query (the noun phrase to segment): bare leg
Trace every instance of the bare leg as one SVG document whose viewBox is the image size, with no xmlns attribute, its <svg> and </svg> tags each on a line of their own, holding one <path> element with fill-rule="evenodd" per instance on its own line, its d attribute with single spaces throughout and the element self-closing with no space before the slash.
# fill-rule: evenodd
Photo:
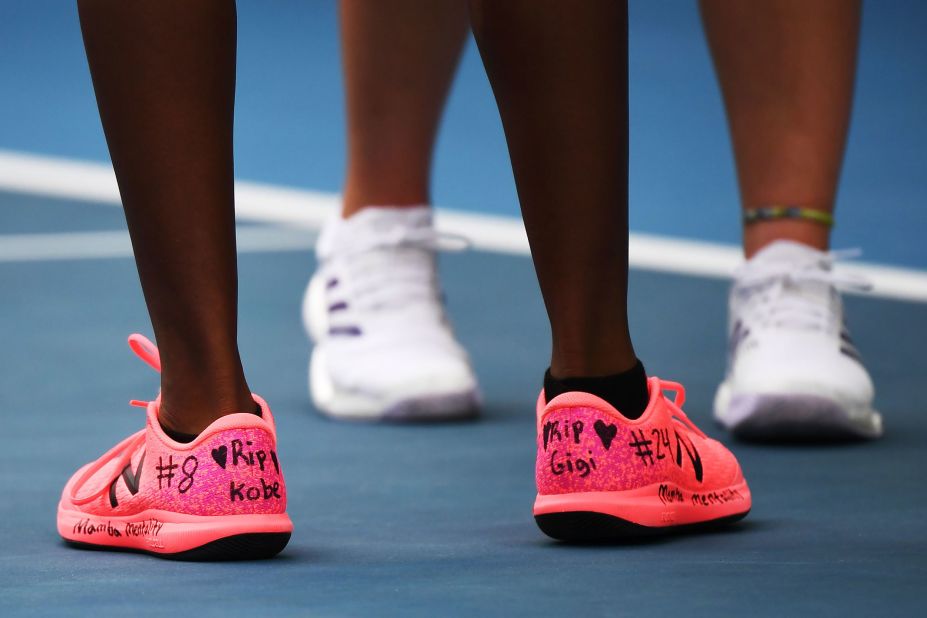
<svg viewBox="0 0 927 618">
<path fill-rule="evenodd" d="M 120 188 L 141 281 L 163 363 L 161 423 L 175 431 L 196 434 L 222 414 L 254 410 L 242 369 L 237 346 L 237 277 L 234 228 L 232 136 L 235 76 L 236 16 L 234 0 L 191 2 L 184 0 L 78 0 L 81 24 L 101 117 Z"/>
<path fill-rule="evenodd" d="M 775 204 L 795 205 L 830 212 L 833 208 L 850 115 L 861 7 L 857 0 L 764 0 L 760 2 L 740 2 L 736 0 L 700 0 L 703 21 L 724 96 L 736 159 L 743 208 Z M 778 220 L 748 224 L 744 230 L 744 249 L 748 258 L 768 243 L 778 239 L 792 239 L 823 250 L 828 247 L 829 229 L 817 223 L 794 220 Z"/>
<path fill-rule="evenodd" d="M 502 118 L 532 254 L 551 325 L 553 341 L 551 372 L 556 377 L 597 376 L 620 373 L 635 366 L 636 360 L 627 325 L 627 175 L 628 149 L 627 88 L 627 7 L 625 1 L 593 0 L 582 2 L 473 0 L 471 4 L 473 27 Z"/>
<path fill-rule="evenodd" d="M 348 116 L 348 166 L 342 215 L 347 217 L 364 207 L 373 205 L 414 206 L 430 203 L 429 181 L 431 158 L 440 116 L 466 36 L 468 26 L 467 9 L 464 0 L 398 0 L 387 2 L 364 0 L 341 0 L 341 27 Z"/>
</svg>

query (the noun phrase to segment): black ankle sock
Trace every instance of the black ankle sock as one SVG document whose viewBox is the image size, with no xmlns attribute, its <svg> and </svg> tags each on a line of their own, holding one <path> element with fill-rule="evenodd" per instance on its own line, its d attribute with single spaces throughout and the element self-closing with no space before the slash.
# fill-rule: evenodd
<svg viewBox="0 0 927 618">
<path fill-rule="evenodd" d="M 605 376 L 556 378 L 552 376 L 549 369 L 544 374 L 544 389 L 546 401 L 550 401 L 556 396 L 566 392 L 579 391 L 596 395 L 610 404 L 624 416 L 631 419 L 639 418 L 647 407 L 649 399 L 646 374 L 642 364 L 639 360 L 635 366 L 625 372 Z"/>
<path fill-rule="evenodd" d="M 161 427 L 163 432 L 170 438 L 176 442 L 181 443 L 188 443 L 194 441 L 199 434 L 189 434 L 177 431 L 166 427 L 162 424 Z M 252 413 L 258 416 L 262 416 L 260 405 L 255 402 L 255 408 Z"/>
</svg>

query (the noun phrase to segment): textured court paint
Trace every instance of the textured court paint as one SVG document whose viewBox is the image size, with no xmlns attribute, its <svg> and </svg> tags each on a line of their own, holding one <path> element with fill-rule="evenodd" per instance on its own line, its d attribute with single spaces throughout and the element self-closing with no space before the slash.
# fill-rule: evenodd
<svg viewBox="0 0 927 618">
<path fill-rule="evenodd" d="M 625 547 L 571 548 L 549 543 L 532 523 L 535 405 L 550 342 L 530 260 L 483 253 L 447 256 L 441 260 L 451 316 L 473 358 L 488 400 L 483 422 L 420 427 L 343 424 L 325 420 L 312 413 L 304 391 L 307 350 L 297 308 L 314 259 L 307 253 L 244 254 L 241 259 L 241 347 L 252 388 L 266 394 L 276 414 L 295 533 L 281 559 L 263 564 L 174 565 L 139 556 L 77 552 L 59 545 L 53 513 L 63 483 L 74 468 L 140 426 L 143 411 L 126 405 L 127 398 L 152 398 L 157 387 L 154 375 L 125 354 L 125 335 L 148 324 L 134 266 L 130 260 L 0 264 L 0 402 L 7 439 L 0 451 L 0 536 L 0 602 L 4 615 L 231 615 L 326 616 L 621 615 L 627 612 L 656 616 L 913 615 L 920 611 L 927 568 L 927 507 L 922 476 L 927 429 L 915 389 L 927 371 L 921 350 L 927 347 L 922 305 L 852 297 L 847 301 L 849 325 L 872 370 L 887 428 L 885 440 L 869 445 L 780 449 L 734 444 L 753 491 L 754 511 L 733 533 L 684 537 Z M 649 371 L 686 384 L 688 414 L 714 437 L 723 435 L 710 422 L 711 398 L 724 369 L 725 282 L 632 271 L 630 285 L 635 345 Z"/>
<path fill-rule="evenodd" d="M 663 0 L 630 1 L 631 228 L 635 231 L 733 244 L 739 240 L 736 188 L 724 117 L 694 3 Z M 927 227 L 927 209 L 922 207 L 927 161 L 921 154 L 927 135 L 923 114 L 927 101 L 927 50 L 922 34 L 927 28 L 927 4 L 918 0 L 895 0 L 865 4 L 859 79 L 834 235 L 835 247 L 864 247 L 867 260 L 917 268 L 927 265 L 927 251 L 916 234 Z M 271 11 L 261 2 L 239 2 L 239 55 L 236 132 L 236 164 L 239 177 L 272 184 L 337 192 L 342 181 L 344 154 L 342 95 L 334 1 L 278 0 Z M 74 2 L 45 1 L 0 3 L 0 148 L 106 162 L 107 156 L 82 47 Z M 465 54 L 435 155 L 435 202 L 464 210 L 516 216 L 517 203 L 500 122 L 477 54 L 472 43 Z"/>
</svg>

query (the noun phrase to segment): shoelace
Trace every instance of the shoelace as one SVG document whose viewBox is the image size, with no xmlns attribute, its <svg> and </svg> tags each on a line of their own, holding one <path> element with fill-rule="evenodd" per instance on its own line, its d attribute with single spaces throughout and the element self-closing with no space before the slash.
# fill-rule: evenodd
<svg viewBox="0 0 927 618">
<path fill-rule="evenodd" d="M 145 442 L 146 430 L 143 429 L 125 439 L 112 448 L 99 458 L 85 470 L 72 486 L 69 495 L 70 501 L 76 505 L 82 505 L 94 501 L 109 490 L 109 484 L 104 484 L 98 489 L 85 496 L 77 496 L 78 492 L 82 486 L 105 467 L 115 460 L 116 475 L 121 474 L 125 466 L 129 465 L 134 454 Z M 144 336 L 139 334 L 132 334 L 128 340 L 129 345 L 135 354 L 159 373 L 161 369 L 159 352 L 156 346 Z M 150 402 L 131 400 L 130 405 L 147 408 Z"/>
<path fill-rule="evenodd" d="M 683 385 L 672 381 L 658 380 L 658 388 L 661 390 L 668 390 L 673 391 L 675 395 L 673 399 L 665 398 L 672 412 L 671 416 L 678 422 L 682 424 L 688 429 L 702 438 L 708 438 L 689 418 L 682 409 L 685 399 L 685 389 Z"/>
<path fill-rule="evenodd" d="M 827 286 L 834 291 L 852 290 L 867 291 L 872 287 L 869 281 L 857 275 L 837 271 L 833 268 L 836 261 L 857 256 L 861 253 L 857 249 L 827 252 L 819 258 L 799 265 L 782 263 L 748 263 L 739 267 L 735 273 L 738 288 L 746 290 L 752 298 L 748 309 L 754 318 L 765 324 L 783 325 L 820 331 L 830 331 L 841 326 L 837 323 L 840 306 L 839 296 L 833 292 L 829 295 L 832 301 L 825 305 L 796 291 L 808 284 Z"/>
<path fill-rule="evenodd" d="M 339 251 L 339 256 L 347 256 L 364 253 L 378 249 L 389 249 L 405 247 L 425 249 L 432 251 L 442 250 L 449 251 L 461 251 L 470 247 L 472 243 L 467 237 L 459 234 L 438 231 L 430 225 L 424 226 L 393 226 L 387 229 L 369 233 L 355 239 L 350 247 Z"/>
<path fill-rule="evenodd" d="M 398 307 L 407 308 L 414 305 L 432 309 L 442 307 L 436 279 L 436 272 L 433 252 L 439 250 L 462 251 L 469 247 L 469 240 L 463 236 L 439 232 L 429 226 L 415 227 L 401 227 L 398 226 L 361 238 L 348 249 L 337 254 L 349 270 L 353 288 L 352 301 L 359 308 L 373 311 Z M 386 252 L 391 254 L 388 259 L 383 259 Z"/>
</svg>

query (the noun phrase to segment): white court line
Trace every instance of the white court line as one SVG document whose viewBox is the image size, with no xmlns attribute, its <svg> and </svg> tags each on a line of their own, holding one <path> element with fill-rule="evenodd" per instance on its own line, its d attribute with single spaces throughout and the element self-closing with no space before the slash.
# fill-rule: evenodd
<svg viewBox="0 0 927 618">
<path fill-rule="evenodd" d="M 77 260 L 133 257 L 132 246 L 127 232 L 123 230 L 102 231 L 0 235 L 0 262 L 29 262 L 59 260 Z M 308 251 L 313 245 L 317 234 L 311 230 L 273 226 L 249 226 L 237 228 L 237 246 L 240 253 L 291 251 Z"/>
<path fill-rule="evenodd" d="M 0 190 L 115 205 L 120 205 L 118 189 L 111 166 L 107 164 L 69 160 L 0 150 Z M 337 194 L 282 187 L 239 180 L 236 184 L 236 217 L 241 220 L 278 224 L 290 228 L 316 231 L 338 210 L 339 198 Z M 709 277 L 728 278 L 743 258 L 738 246 L 687 240 L 631 232 L 629 246 L 629 261 L 632 268 Z M 129 257 L 125 234 L 120 240 L 110 232 L 28 235 L 0 236 L 0 261 L 22 261 L 31 253 L 35 259 L 70 259 L 96 257 Z M 528 255 L 529 248 L 523 225 L 520 219 L 437 208 L 436 217 L 438 229 L 470 238 L 475 249 L 506 254 Z M 871 295 L 927 303 L 927 271 L 860 262 L 841 264 L 841 270 L 866 277 L 875 285 Z M 240 250 L 245 251 L 297 250 L 305 248 L 310 236 L 269 228 L 240 230 Z"/>
</svg>

